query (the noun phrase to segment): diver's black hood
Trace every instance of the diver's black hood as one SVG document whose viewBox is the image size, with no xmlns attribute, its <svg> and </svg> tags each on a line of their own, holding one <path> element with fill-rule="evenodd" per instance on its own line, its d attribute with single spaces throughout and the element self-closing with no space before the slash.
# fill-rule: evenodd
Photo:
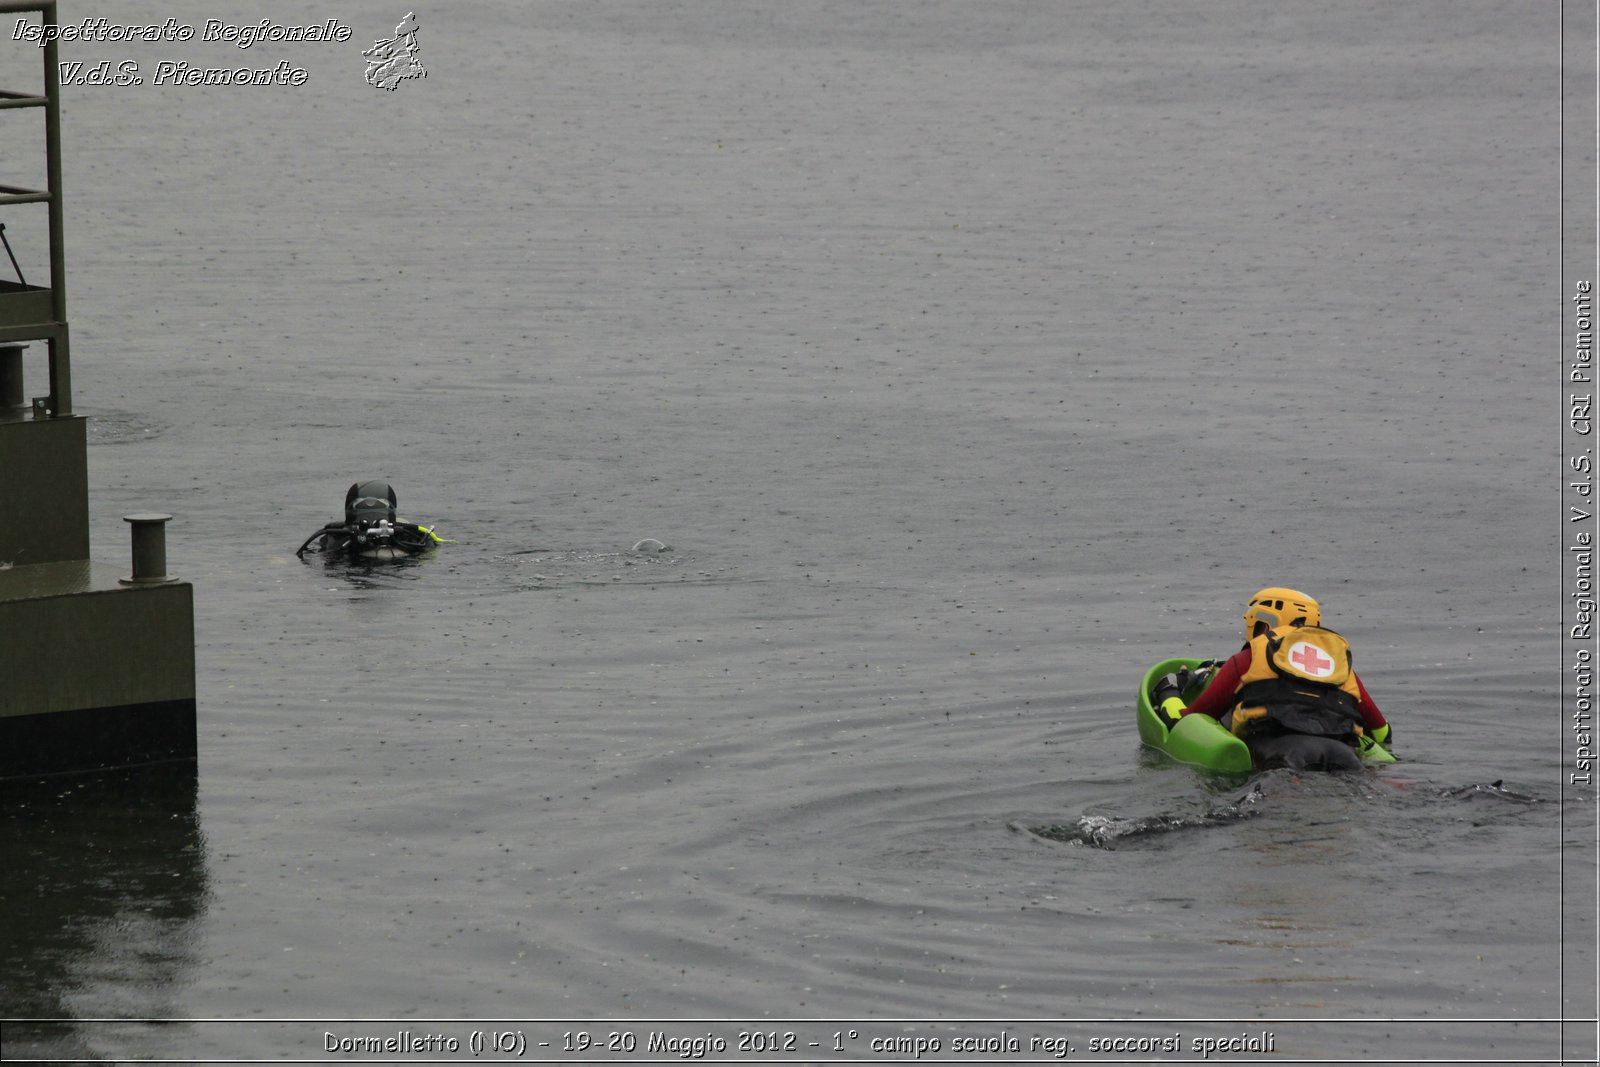
<svg viewBox="0 0 1600 1067">
<path fill-rule="evenodd" d="M 368 481 L 352 485 L 347 493 L 345 505 L 345 522 L 351 526 L 368 525 L 384 520 L 396 522 L 397 495 L 388 483 L 380 481 Z"/>
</svg>

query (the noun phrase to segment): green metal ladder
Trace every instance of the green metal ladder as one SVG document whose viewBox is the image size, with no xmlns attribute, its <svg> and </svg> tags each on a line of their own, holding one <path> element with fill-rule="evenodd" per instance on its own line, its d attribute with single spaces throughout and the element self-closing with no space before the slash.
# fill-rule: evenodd
<svg viewBox="0 0 1600 1067">
<path fill-rule="evenodd" d="M 57 3 L 53 0 L 20 3 L 0 0 L 0 15 L 38 14 L 43 30 L 43 93 L 0 90 L 0 110 L 19 108 L 44 108 L 45 125 L 47 189 L 35 190 L 0 184 L 0 206 L 42 203 L 48 206 L 50 276 L 48 287 L 26 284 L 13 256 L 10 263 L 19 273 L 16 281 L 0 280 L 0 345 L 13 345 L 20 341 L 43 340 L 48 344 L 49 395 L 34 401 L 34 417 L 66 417 L 72 415 L 68 329 L 66 311 L 60 129 L 60 89 L 57 35 Z"/>
</svg>

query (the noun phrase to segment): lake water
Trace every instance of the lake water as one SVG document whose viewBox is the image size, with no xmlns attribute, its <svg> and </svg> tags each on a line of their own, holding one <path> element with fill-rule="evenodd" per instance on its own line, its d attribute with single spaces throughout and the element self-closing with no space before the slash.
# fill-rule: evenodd
<svg viewBox="0 0 1600 1067">
<path fill-rule="evenodd" d="M 1001 1035 L 1071 1040 L 1071 1059 L 1199 1059 L 1195 1038 L 1220 1040 L 1211 1062 L 1289 1062 L 1583 1062 L 1595 1052 L 1594 788 L 1571 788 L 1565 668 L 1562 8 L 1497 2 L 1108 2 L 434 3 L 418 13 L 421 77 L 384 92 L 364 83 L 362 54 L 407 8 L 365 2 L 336 5 L 348 43 L 66 43 L 63 60 L 137 62 L 145 85 L 68 87 L 63 117 L 75 406 L 89 417 L 94 556 L 125 560 L 127 512 L 169 510 L 168 567 L 196 588 L 199 772 L 12 786 L 2 823 L 0 1016 L 78 1021 L 5 1028 L 6 1058 L 349 1060 L 363 1035 L 466 1033 L 490 1019 L 534 1042 L 523 1059 L 597 1060 L 611 1033 L 721 1034 L 737 1056 L 735 1023 L 801 1038 L 792 1059 L 911 1059 L 909 1044 Z M 1267 583 L 1306 588 L 1356 648 L 1361 675 L 1394 724 L 1399 765 L 1379 773 L 1213 780 L 1139 750 L 1131 701 L 1151 661 L 1236 649 L 1244 598 Z M 350 569 L 293 553 L 368 477 L 392 481 L 405 514 L 455 542 L 409 564 Z M 154 85 L 158 61 L 267 68 L 284 59 L 308 72 L 300 87 Z M 320 23 L 331 6 L 231 6 L 226 20 Z M 216 6 L 172 0 L 137 15 L 202 28 Z M 38 50 L 6 38 L 0 76 L 36 78 Z M 11 234 L 26 268 L 43 253 L 22 225 Z"/>
</svg>

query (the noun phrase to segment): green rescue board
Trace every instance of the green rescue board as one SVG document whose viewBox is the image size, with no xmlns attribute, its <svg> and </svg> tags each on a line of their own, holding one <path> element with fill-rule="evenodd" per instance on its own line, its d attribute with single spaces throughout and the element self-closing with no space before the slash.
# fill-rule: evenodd
<svg viewBox="0 0 1600 1067">
<path fill-rule="evenodd" d="M 1210 716 L 1198 714 L 1181 717 L 1176 726 L 1169 728 L 1150 703 L 1150 690 L 1161 677 L 1186 667 L 1193 671 L 1202 661 L 1198 659 L 1174 658 L 1158 662 L 1145 673 L 1136 698 L 1137 724 L 1141 741 L 1179 762 L 1213 772 L 1247 774 L 1253 770 L 1253 761 L 1247 745 Z M 1395 758 L 1376 742 L 1366 742 L 1360 753 L 1368 763 L 1393 763 Z M 1192 686 L 1181 694 L 1185 704 L 1191 704 L 1200 695 L 1201 687 Z"/>
</svg>

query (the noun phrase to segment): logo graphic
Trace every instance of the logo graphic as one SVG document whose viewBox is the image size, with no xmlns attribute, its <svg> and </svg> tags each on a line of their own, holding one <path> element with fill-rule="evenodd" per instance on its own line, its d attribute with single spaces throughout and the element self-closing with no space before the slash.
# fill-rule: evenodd
<svg viewBox="0 0 1600 1067">
<path fill-rule="evenodd" d="M 362 52 L 367 59 L 366 81 L 372 86 L 393 91 L 402 80 L 425 77 L 427 72 L 417 58 L 418 47 L 417 38 L 418 24 L 415 13 L 408 13 L 395 30 L 395 35 L 392 39 L 376 41 L 373 47 Z"/>
<path fill-rule="evenodd" d="M 1298 666 L 1311 678 L 1323 678 L 1333 673 L 1334 661 L 1314 645 L 1300 641 L 1291 648 L 1290 661 Z"/>
</svg>

